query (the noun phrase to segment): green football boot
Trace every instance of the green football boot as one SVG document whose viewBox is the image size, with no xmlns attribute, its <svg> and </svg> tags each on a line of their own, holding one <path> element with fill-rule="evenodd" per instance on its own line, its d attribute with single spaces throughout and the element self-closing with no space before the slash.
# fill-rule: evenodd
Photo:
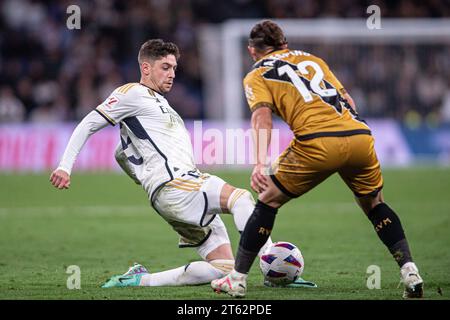
<svg viewBox="0 0 450 320">
<path fill-rule="evenodd" d="M 267 280 L 264 280 L 264 285 L 268 287 L 272 287 L 289 288 L 304 288 L 302 287 L 311 288 L 317 288 L 317 286 L 314 282 L 308 281 L 306 281 L 300 277 L 298 277 L 294 282 L 286 285 L 280 285 L 274 284 L 271 282 Z"/>
<path fill-rule="evenodd" d="M 102 285 L 102 288 L 120 287 L 124 287 L 139 286 L 142 276 L 149 273 L 146 268 L 139 264 L 135 263 L 132 267 L 130 267 L 128 271 L 122 275 L 117 275 L 110 278 L 106 283 Z"/>
</svg>

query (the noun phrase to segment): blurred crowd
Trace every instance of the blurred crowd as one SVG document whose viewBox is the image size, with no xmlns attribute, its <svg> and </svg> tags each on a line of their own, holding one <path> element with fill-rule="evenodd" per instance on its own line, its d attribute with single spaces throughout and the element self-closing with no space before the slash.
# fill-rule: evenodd
<svg viewBox="0 0 450 320">
<path fill-rule="evenodd" d="M 325 59 L 333 71 L 356 102 L 359 113 L 365 118 L 389 117 L 404 121 L 408 124 L 415 125 L 419 122 L 424 122 L 433 126 L 443 122 L 450 122 L 450 44 L 408 44 L 398 45 L 394 44 L 350 45 L 309 45 L 304 43 L 297 45 L 303 50 L 313 53 Z"/>
<path fill-rule="evenodd" d="M 430 0 L 424 1 L 402 0 L 398 1 L 312 0 L 140 0 L 119 1 L 107 0 L 64 0 L 60 1 L 2 0 L 0 7 L 0 123 L 29 121 L 42 123 L 79 120 L 103 100 L 117 87 L 127 82 L 139 81 L 139 71 L 136 59 L 139 46 L 148 38 L 162 38 L 176 43 L 180 48 L 182 57 L 173 90 L 167 96 L 176 106 L 182 117 L 194 119 L 204 118 L 205 110 L 198 48 L 197 29 L 205 23 L 218 24 L 230 18 L 311 18 L 340 17 L 344 18 L 367 17 L 366 8 L 373 3 L 380 6 L 383 17 L 440 18 L 450 16 L 450 6 L 448 0 Z M 447 109 L 450 122 L 449 44 L 423 47 L 419 46 L 351 46 L 344 48 L 349 54 L 333 55 L 326 46 L 308 46 L 300 48 L 323 57 L 329 63 L 360 105 L 364 116 L 377 117 L 391 116 L 401 120 L 411 115 L 411 109 L 418 117 L 441 116 Z M 81 30 L 69 30 L 66 26 L 67 8 L 75 3 L 81 10 Z"/>
</svg>

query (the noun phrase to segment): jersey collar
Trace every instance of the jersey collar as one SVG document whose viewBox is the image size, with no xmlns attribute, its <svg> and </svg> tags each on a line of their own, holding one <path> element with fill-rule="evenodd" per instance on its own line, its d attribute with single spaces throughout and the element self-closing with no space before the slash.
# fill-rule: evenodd
<svg viewBox="0 0 450 320">
<path fill-rule="evenodd" d="M 260 67 L 263 60 L 273 55 L 285 53 L 289 51 L 289 49 L 279 49 L 281 50 L 276 50 L 268 53 L 262 57 L 256 62 L 253 65 L 252 69 L 255 69 Z"/>
<path fill-rule="evenodd" d="M 148 86 L 142 83 L 139 84 L 143 86 L 144 86 L 151 90 L 152 90 L 152 91 L 157 93 L 163 97 L 164 97 L 164 95 L 158 91 L 152 88 L 151 88 Z"/>
<path fill-rule="evenodd" d="M 258 62 L 268 57 L 273 55 L 278 54 L 284 53 L 289 51 L 289 49 L 282 49 L 278 50 L 272 51 L 263 56 L 262 58 L 257 61 Z"/>
</svg>

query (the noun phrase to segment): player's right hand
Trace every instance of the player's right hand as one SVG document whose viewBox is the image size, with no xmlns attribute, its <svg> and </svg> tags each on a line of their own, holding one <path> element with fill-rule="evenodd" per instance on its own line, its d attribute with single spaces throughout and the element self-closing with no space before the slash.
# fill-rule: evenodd
<svg viewBox="0 0 450 320">
<path fill-rule="evenodd" d="M 254 191 L 258 193 L 262 193 L 264 191 L 268 188 L 268 185 L 266 175 L 267 170 L 266 166 L 261 164 L 257 164 L 254 168 L 251 177 L 251 187 Z"/>
<path fill-rule="evenodd" d="M 70 175 L 66 172 L 65 171 L 60 169 L 55 169 L 57 170 L 53 171 L 50 177 L 50 181 L 53 186 L 59 189 L 68 189 L 70 186 Z"/>
</svg>

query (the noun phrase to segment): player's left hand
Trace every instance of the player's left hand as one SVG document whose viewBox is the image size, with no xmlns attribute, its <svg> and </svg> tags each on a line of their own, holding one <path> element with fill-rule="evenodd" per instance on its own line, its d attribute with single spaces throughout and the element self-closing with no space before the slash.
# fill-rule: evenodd
<svg viewBox="0 0 450 320">
<path fill-rule="evenodd" d="M 53 171 L 50 177 L 50 181 L 54 187 L 58 188 L 59 189 L 68 189 L 70 186 L 70 175 L 66 172 L 65 171 L 60 169 L 55 169 L 57 170 Z"/>
<path fill-rule="evenodd" d="M 268 188 L 267 178 L 266 171 L 267 173 L 267 168 L 266 166 L 261 164 L 257 164 L 254 168 L 251 177 L 251 187 L 255 192 L 260 193 L 261 193 Z"/>
</svg>

